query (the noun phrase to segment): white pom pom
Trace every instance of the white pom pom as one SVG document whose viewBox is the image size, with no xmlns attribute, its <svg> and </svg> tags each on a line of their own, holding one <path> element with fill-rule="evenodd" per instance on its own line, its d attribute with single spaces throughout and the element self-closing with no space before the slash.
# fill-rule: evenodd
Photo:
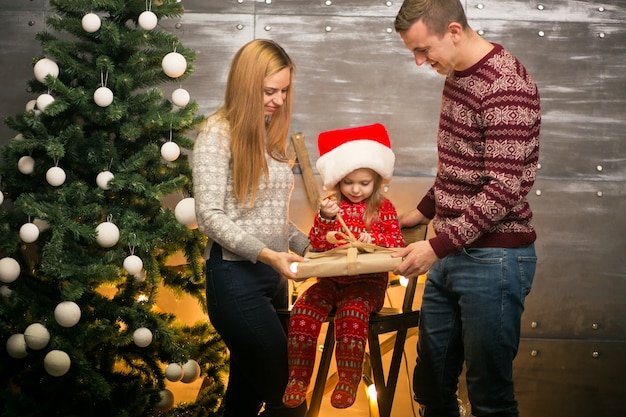
<svg viewBox="0 0 626 417">
<path fill-rule="evenodd" d="M 44 348 L 48 343 L 50 339 L 50 335 L 47 329 L 42 324 L 38 323 L 33 323 L 27 327 L 24 333 L 25 341 L 28 347 L 34 350 L 40 350 Z"/>
<path fill-rule="evenodd" d="M 36 241 L 39 236 L 39 230 L 37 226 L 33 223 L 29 222 L 24 224 L 20 227 L 19 234 L 21 240 L 25 243 L 32 243 Z"/>
<path fill-rule="evenodd" d="M 104 190 L 108 190 L 109 189 L 109 185 L 108 184 L 114 177 L 114 176 L 111 172 L 107 170 L 99 173 L 96 178 L 96 182 L 98 186 L 99 187 Z"/>
<path fill-rule="evenodd" d="M 24 156 L 19 159 L 18 164 L 18 170 L 23 174 L 27 175 L 31 174 L 34 170 L 34 168 L 35 162 L 33 158 L 29 156 Z"/>
<path fill-rule="evenodd" d="M 186 226 L 190 229 L 194 229 L 198 227 L 195 209 L 195 202 L 194 198 L 190 197 L 189 198 L 185 198 L 178 202 L 175 208 L 175 216 L 178 222 Z"/>
<path fill-rule="evenodd" d="M 152 342 L 153 336 L 151 331 L 148 328 L 142 327 L 135 330 L 133 334 L 133 340 L 136 345 L 141 348 L 146 347 Z"/>
<path fill-rule="evenodd" d="M 12 290 L 7 285 L 3 285 L 1 286 L 0 287 L 0 295 L 6 298 L 8 298 L 11 296 L 12 292 Z"/>
<path fill-rule="evenodd" d="M 169 364 L 168 364 L 165 370 L 165 375 L 168 380 L 172 382 L 177 382 L 181 380 L 183 376 L 184 372 L 182 367 L 180 364 L 176 363 L 171 363 Z"/>
<path fill-rule="evenodd" d="M 57 166 L 50 168 L 46 173 L 46 179 L 49 184 L 53 186 L 59 186 L 64 183 L 66 179 L 66 175 L 65 171 L 61 168 Z"/>
<path fill-rule="evenodd" d="M 113 223 L 107 221 L 100 224 L 96 227 L 96 231 L 97 235 L 96 239 L 98 244 L 103 247 L 108 248 L 116 245 L 119 239 L 119 230 L 117 226 Z"/>
<path fill-rule="evenodd" d="M 39 95 L 36 101 L 36 105 L 38 109 L 42 111 L 42 112 L 45 111 L 46 107 L 53 102 L 54 102 L 54 97 L 49 94 L 45 93 L 40 95 Z"/>
<path fill-rule="evenodd" d="M 0 260 L 0 281 L 6 283 L 10 283 L 14 281 L 19 277 L 21 270 L 20 264 L 14 259 L 9 257 L 5 257 Z"/>
<path fill-rule="evenodd" d="M 64 375 L 69 371 L 71 364 L 71 360 L 69 356 L 66 352 L 59 350 L 53 350 L 48 352 L 44 358 L 44 367 L 47 372 L 52 376 L 58 377 Z"/>
<path fill-rule="evenodd" d="M 88 13 L 82 17 L 81 24 L 84 30 L 89 33 L 93 33 L 99 30 L 101 26 L 101 18 L 97 14 L 93 13 Z"/>
<path fill-rule="evenodd" d="M 187 68 L 187 64 L 186 60 L 182 54 L 175 52 L 169 52 L 162 60 L 162 68 L 166 75 L 172 78 L 177 78 L 184 74 Z"/>
<path fill-rule="evenodd" d="M 63 301 L 56 306 L 54 313 L 54 317 L 58 324 L 64 327 L 71 327 L 77 324 L 81 317 L 81 311 L 79 306 L 75 302 L 71 301 Z"/>
<path fill-rule="evenodd" d="M 123 267 L 128 273 L 133 275 L 139 273 L 143 268 L 143 261 L 138 256 L 134 255 L 129 255 L 131 256 L 126 257 L 123 263 Z"/>
<path fill-rule="evenodd" d="M 52 60 L 48 58 L 39 59 L 34 66 L 34 73 L 35 77 L 39 82 L 43 83 L 47 75 L 50 75 L 55 78 L 59 75 L 59 68 L 57 64 Z"/>
<path fill-rule="evenodd" d="M 180 155 L 180 148 L 175 142 L 169 141 L 171 142 L 166 142 L 162 145 L 161 150 L 161 155 L 163 159 L 170 162 L 176 160 Z"/>
<path fill-rule="evenodd" d="M 8 354 L 12 357 L 16 359 L 20 359 L 25 357 L 28 355 L 26 342 L 23 334 L 20 333 L 11 335 L 6 342 L 6 349 Z"/>
<path fill-rule="evenodd" d="M 112 102 L 114 97 L 112 92 L 109 88 L 105 87 L 99 87 L 94 93 L 93 98 L 95 103 L 99 106 L 103 108 L 109 106 Z"/>
<path fill-rule="evenodd" d="M 179 107 L 183 107 L 187 105 L 188 104 L 190 100 L 190 96 L 189 92 L 185 89 L 181 88 L 178 88 L 172 92 L 172 96 L 171 97 L 172 101 L 175 105 Z"/>
<path fill-rule="evenodd" d="M 139 15 L 138 22 L 140 27 L 145 30 L 150 30 L 154 29 L 157 25 L 158 21 L 156 14 L 151 11 L 144 11 Z"/>
<path fill-rule="evenodd" d="M 181 382 L 185 383 L 189 383 L 195 381 L 200 375 L 201 370 L 199 364 L 194 360 L 190 358 L 183 366 L 183 376 Z"/>
<path fill-rule="evenodd" d="M 173 407 L 174 403 L 174 396 L 172 392 L 168 389 L 164 389 L 159 392 L 160 397 L 160 401 L 155 405 L 155 409 L 161 412 L 165 412 L 169 410 Z"/>
</svg>

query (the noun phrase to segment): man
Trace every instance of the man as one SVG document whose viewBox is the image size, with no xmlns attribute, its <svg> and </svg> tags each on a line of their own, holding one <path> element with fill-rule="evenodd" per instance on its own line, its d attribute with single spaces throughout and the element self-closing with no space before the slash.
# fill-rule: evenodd
<svg viewBox="0 0 626 417">
<path fill-rule="evenodd" d="M 459 416 L 457 397 L 458 379 L 465 361 L 467 388 L 473 416 L 519 416 L 512 378 L 512 363 L 519 346 L 521 317 L 526 296 L 530 291 L 536 264 L 534 245 L 536 234 L 531 224 L 532 212 L 526 198 L 534 183 L 538 159 L 540 123 L 540 103 L 536 84 L 521 63 L 501 46 L 485 40 L 469 27 L 462 5 L 458 0 L 405 0 L 395 20 L 395 28 L 418 65 L 427 64 L 446 78 L 444 87 L 437 139 L 438 153 L 438 171 L 433 185 L 414 210 L 400 216 L 400 225 L 404 227 L 431 222 L 436 237 L 409 245 L 394 256 L 405 258 L 394 273 L 410 277 L 428 272 L 422 303 L 417 362 L 414 374 L 415 399 L 421 406 L 425 417 Z"/>
</svg>

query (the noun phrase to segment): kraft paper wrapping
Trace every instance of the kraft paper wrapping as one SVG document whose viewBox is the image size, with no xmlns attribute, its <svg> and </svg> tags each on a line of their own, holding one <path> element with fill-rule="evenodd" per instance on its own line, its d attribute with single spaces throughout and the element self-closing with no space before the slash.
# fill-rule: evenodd
<svg viewBox="0 0 626 417">
<path fill-rule="evenodd" d="M 392 271 L 402 262 L 402 258 L 392 258 L 391 255 L 396 249 L 383 248 L 377 249 L 372 252 L 360 252 L 358 248 L 354 247 L 342 247 L 324 252 L 315 252 L 305 255 L 310 261 L 297 263 L 295 267 L 296 277 L 301 278 L 320 277 L 347 276 L 371 273 L 378 273 Z"/>
<path fill-rule="evenodd" d="M 325 252 L 309 252 L 305 256 L 309 261 L 292 264 L 292 270 L 298 278 L 348 276 L 372 273 L 379 273 L 392 271 L 402 262 L 402 258 L 392 258 L 391 253 L 395 252 L 397 248 L 387 248 L 357 241 L 338 213 L 337 217 L 346 233 L 335 231 L 327 233 L 326 239 L 331 243 L 342 245 Z"/>
</svg>

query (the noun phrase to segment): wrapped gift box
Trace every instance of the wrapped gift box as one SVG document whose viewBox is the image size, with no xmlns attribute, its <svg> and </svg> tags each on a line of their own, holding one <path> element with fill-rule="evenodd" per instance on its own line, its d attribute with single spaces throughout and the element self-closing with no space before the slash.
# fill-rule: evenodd
<svg viewBox="0 0 626 417">
<path fill-rule="evenodd" d="M 324 252 L 314 252 L 304 256 L 310 259 L 305 262 L 301 262 L 292 264 L 292 271 L 296 273 L 297 278 L 321 277 L 344 276 L 372 273 L 388 272 L 394 270 L 401 262 L 402 258 L 392 258 L 391 255 L 396 249 L 390 249 L 384 248 L 375 250 L 372 252 L 360 252 L 356 247 L 350 247 Z"/>
</svg>

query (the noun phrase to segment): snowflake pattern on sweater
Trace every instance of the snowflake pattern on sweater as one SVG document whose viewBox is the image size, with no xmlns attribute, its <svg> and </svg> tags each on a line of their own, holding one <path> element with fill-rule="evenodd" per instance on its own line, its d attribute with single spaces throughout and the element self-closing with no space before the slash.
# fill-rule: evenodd
<svg viewBox="0 0 626 417">
<path fill-rule="evenodd" d="M 540 100 L 536 83 L 520 62 L 500 45 L 494 44 L 493 50 L 474 66 L 464 71 L 454 73 L 447 77 L 444 87 L 437 141 L 439 162 L 435 183 L 416 208 L 427 217 L 433 219 L 432 226 L 437 235 L 429 241 L 438 257 L 442 258 L 464 247 L 519 247 L 535 242 L 536 234 L 531 224 L 532 212 L 526 197 L 534 184 L 539 154 L 540 114 Z"/>
<path fill-rule="evenodd" d="M 377 218 L 372 221 L 368 231 L 365 224 L 364 215 L 366 208 L 366 202 L 353 203 L 348 201 L 340 201 L 339 206 L 339 212 L 344 222 L 356 238 L 363 232 L 369 233 L 372 237 L 372 243 L 378 246 L 390 248 L 396 248 L 405 246 L 405 242 L 399 226 L 397 212 L 390 200 L 384 198 L 377 214 Z M 313 225 L 309 233 L 309 238 L 314 251 L 325 251 L 341 245 L 328 242 L 326 236 L 328 232 L 337 231 L 344 231 L 337 218 L 329 219 L 324 218 L 318 211 L 314 218 Z M 354 281 L 354 276 L 330 278 L 342 282 Z M 387 277 L 387 273 L 377 274 L 364 274 L 359 277 Z"/>
</svg>

